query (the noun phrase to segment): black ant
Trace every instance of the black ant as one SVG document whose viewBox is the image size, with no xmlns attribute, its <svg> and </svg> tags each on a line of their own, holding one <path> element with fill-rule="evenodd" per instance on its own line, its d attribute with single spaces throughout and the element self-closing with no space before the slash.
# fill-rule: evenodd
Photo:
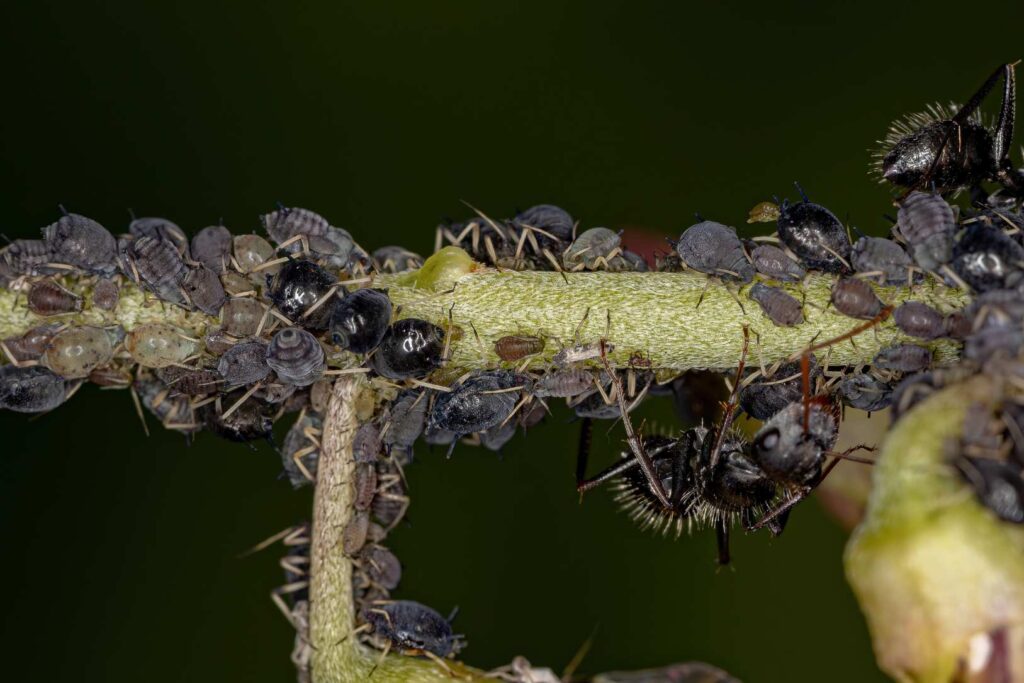
<svg viewBox="0 0 1024 683">
<path fill-rule="evenodd" d="M 894 123 L 884 143 L 887 149 L 880 160 L 879 169 L 883 178 L 909 190 L 932 187 L 933 191 L 946 192 L 979 185 L 982 181 L 991 180 L 1000 183 L 1015 197 L 1024 197 L 1024 173 L 1013 168 L 1008 155 L 1013 136 L 1015 91 L 1014 63 L 1001 65 L 956 113 L 952 114 L 941 107 L 932 107 L 928 113 L 916 114 Z M 978 115 L 979 107 L 1001 77 L 1004 83 L 1001 107 L 994 131 L 985 128 Z"/>
</svg>

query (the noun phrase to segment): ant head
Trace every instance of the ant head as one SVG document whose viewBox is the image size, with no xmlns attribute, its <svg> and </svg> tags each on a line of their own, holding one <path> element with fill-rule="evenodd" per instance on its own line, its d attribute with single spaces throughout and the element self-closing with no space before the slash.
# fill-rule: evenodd
<svg viewBox="0 0 1024 683">
<path fill-rule="evenodd" d="M 821 477 L 825 452 L 832 448 L 838 435 L 838 423 L 832 404 L 826 399 L 814 398 L 805 406 L 803 400 L 793 401 L 765 423 L 754 437 L 752 459 L 773 481 L 784 486 L 799 487 L 814 485 Z M 805 409 L 807 414 L 805 423 Z"/>
</svg>

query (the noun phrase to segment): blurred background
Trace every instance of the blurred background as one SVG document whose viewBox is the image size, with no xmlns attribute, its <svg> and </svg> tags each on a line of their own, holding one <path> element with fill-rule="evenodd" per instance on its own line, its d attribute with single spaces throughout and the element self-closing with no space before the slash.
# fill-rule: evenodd
<svg viewBox="0 0 1024 683">
<path fill-rule="evenodd" d="M 191 232 L 221 219 L 235 231 L 247 231 L 278 201 L 317 210 L 371 248 L 394 242 L 427 254 L 439 219 L 466 215 L 463 199 L 498 217 L 542 201 L 563 205 L 587 227 L 639 228 L 677 236 L 696 212 L 741 227 L 749 207 L 802 181 L 811 196 L 868 232 L 885 230 L 890 195 L 868 175 L 869 152 L 892 118 L 936 100 L 965 99 L 999 63 L 1023 56 L 1024 3 L 993 3 L 982 10 L 949 3 L 790 4 L 605 2 L 423 3 L 106 2 L 7 2 L 1 10 L 5 103 L 0 110 L 0 233 L 27 238 L 58 217 L 58 203 L 123 232 L 130 207 L 141 215 L 167 215 Z M 738 537 L 733 568 L 715 568 L 713 532 L 674 541 L 639 532 L 603 490 L 579 503 L 573 485 L 576 430 L 564 408 L 499 457 L 461 446 L 450 461 L 422 447 L 408 472 L 414 501 L 409 521 L 388 539 L 406 568 L 399 594 L 445 611 L 459 604 L 458 628 L 468 636 L 467 662 L 491 668 L 519 654 L 559 671 L 590 636 L 594 645 L 579 671 L 645 667 L 696 658 L 724 667 L 745 681 L 880 681 L 863 620 L 842 575 L 843 530 L 814 503 L 801 505 L 782 538 Z M 203 435 L 188 449 L 179 436 L 158 430 L 145 439 L 127 394 L 85 387 L 67 407 L 36 419 L 0 414 L 0 516 L 3 676 L 7 680 L 84 681 L 280 681 L 293 679 L 290 627 L 267 597 L 282 580 L 277 549 L 238 560 L 252 544 L 309 516 L 311 496 L 278 479 L 280 460 L 267 445 L 252 450 Z M 622 434 L 597 427 L 592 468 L 611 462 Z M 647 420 L 673 427 L 672 408 L 664 401 L 645 410 Z"/>
</svg>

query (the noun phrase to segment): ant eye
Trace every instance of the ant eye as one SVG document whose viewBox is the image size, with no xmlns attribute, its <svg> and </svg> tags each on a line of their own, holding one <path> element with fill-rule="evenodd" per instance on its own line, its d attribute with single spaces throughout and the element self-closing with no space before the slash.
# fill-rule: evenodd
<svg viewBox="0 0 1024 683">
<path fill-rule="evenodd" d="M 772 429 L 761 436 L 758 440 L 757 445 L 759 449 L 768 450 L 774 449 L 778 444 L 780 436 L 778 429 Z"/>
</svg>

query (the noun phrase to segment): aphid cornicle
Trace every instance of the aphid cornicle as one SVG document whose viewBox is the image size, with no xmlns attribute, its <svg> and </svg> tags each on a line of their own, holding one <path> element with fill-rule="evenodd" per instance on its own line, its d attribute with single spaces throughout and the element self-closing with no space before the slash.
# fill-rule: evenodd
<svg viewBox="0 0 1024 683">
<path fill-rule="evenodd" d="M 42 229 L 43 236 L 56 262 L 67 264 L 91 273 L 112 274 L 116 269 L 117 243 L 112 234 L 96 221 L 77 214 L 65 214 L 58 221 Z"/>
<path fill-rule="evenodd" d="M 508 335 L 497 340 L 494 345 L 495 352 L 503 361 L 514 362 L 531 355 L 539 353 L 544 349 L 545 343 L 544 339 L 539 337 L 523 335 Z"/>
<path fill-rule="evenodd" d="M 912 115 L 905 120 L 894 123 L 884 144 L 886 148 L 878 166 L 882 177 L 896 185 L 912 189 L 934 186 L 937 191 L 944 192 L 977 185 L 986 180 L 993 180 L 1002 184 L 1010 194 L 1019 197 L 1024 193 L 1024 175 L 1010 164 L 1009 153 L 1013 134 L 1015 94 L 1014 64 L 1002 64 L 955 114 L 951 114 L 941 107 L 932 107 L 928 113 Z M 994 131 L 990 131 L 983 126 L 978 115 L 980 105 L 1001 78 L 1004 84 L 1000 113 Z"/>
<path fill-rule="evenodd" d="M 189 268 L 182 281 L 182 286 L 195 308 L 211 316 L 217 315 L 227 299 L 227 295 L 219 278 L 215 272 L 203 264 L 199 264 Z"/>
<path fill-rule="evenodd" d="M 862 237 L 853 244 L 851 255 L 851 264 L 855 272 L 882 284 L 906 284 L 912 263 L 911 258 L 901 246 L 892 240 L 876 237 Z"/>
<path fill-rule="evenodd" d="M 60 405 L 65 400 L 66 388 L 64 379 L 47 368 L 40 366 L 19 367 L 12 365 L 0 366 L 0 409 L 23 413 L 35 413 L 48 411 Z"/>
<path fill-rule="evenodd" d="M 297 235 L 324 235 L 330 226 L 327 220 L 320 215 L 308 209 L 293 207 L 283 207 L 260 217 L 261 222 L 268 235 L 275 243 L 280 244 Z"/>
<path fill-rule="evenodd" d="M 160 368 L 177 363 L 182 363 L 197 351 L 197 343 L 175 327 L 161 323 L 148 323 L 135 327 L 125 338 L 125 347 L 134 359 L 144 367 Z"/>
<path fill-rule="evenodd" d="M 759 282 L 753 285 L 748 293 L 749 298 L 758 303 L 763 312 L 775 325 L 787 327 L 798 325 L 804 322 L 803 312 L 801 303 L 781 288 L 772 287 Z"/>
<path fill-rule="evenodd" d="M 110 361 L 113 353 L 110 338 L 102 328 L 89 326 L 67 328 L 60 332 L 50 340 L 43 358 L 45 365 L 62 377 L 68 379 L 85 378 L 95 368 Z"/>
<path fill-rule="evenodd" d="M 434 610 L 420 603 L 406 600 L 370 605 L 360 613 L 364 621 L 372 626 L 374 635 L 384 640 L 386 645 L 401 652 L 414 655 L 425 652 L 444 658 L 455 655 L 464 645 L 462 637 L 454 634 L 450 622 Z"/>
<path fill-rule="evenodd" d="M 255 335 L 260 323 L 266 312 L 263 305 L 253 298 L 244 297 L 228 299 L 222 307 L 220 312 L 221 328 L 226 333 L 236 337 L 243 338 Z"/>
<path fill-rule="evenodd" d="M 806 271 L 780 248 L 769 244 L 762 244 L 754 248 L 751 252 L 751 259 L 755 269 L 759 273 L 772 280 L 795 282 L 805 278 Z"/>
<path fill-rule="evenodd" d="M 839 278 L 831 289 L 831 304 L 841 313 L 849 317 L 861 319 L 871 319 L 876 317 L 883 311 L 883 305 L 870 285 L 862 279 L 856 278 Z"/>
<path fill-rule="evenodd" d="M 38 315 L 46 316 L 72 312 L 78 312 L 82 310 L 83 303 L 82 298 L 78 296 L 49 280 L 42 280 L 33 283 L 30 287 L 27 299 L 29 309 Z"/>
<path fill-rule="evenodd" d="M 821 205 L 810 202 L 802 188 L 797 185 L 803 201 L 790 204 L 788 200 L 783 200 L 777 222 L 779 238 L 801 261 L 807 268 L 833 273 L 844 273 L 849 272 L 851 246 L 848 234 L 841 221 L 830 211 Z"/>
<path fill-rule="evenodd" d="M 360 289 L 346 295 L 335 305 L 330 322 L 331 339 L 335 345 L 355 353 L 367 353 L 377 347 L 383 338 L 390 322 L 392 313 L 392 304 L 384 291 L 372 289 Z"/>
<path fill-rule="evenodd" d="M 675 247 L 678 255 L 687 266 L 695 270 L 724 279 L 747 283 L 753 279 L 755 269 L 748 259 L 734 228 L 712 221 L 702 221 L 685 229 Z"/>
<path fill-rule="evenodd" d="M 897 231 L 907 243 L 914 262 L 924 270 L 935 271 L 952 259 L 954 238 L 957 227 L 955 214 L 949 204 L 938 194 L 913 191 L 901 202 L 897 216 Z"/>
<path fill-rule="evenodd" d="M 105 310 L 113 310 L 117 307 L 119 300 L 119 288 L 117 284 L 114 280 L 107 278 L 100 278 L 93 287 L 92 296 L 92 306 Z"/>
<path fill-rule="evenodd" d="M 490 371 L 473 374 L 461 384 L 438 396 L 427 418 L 427 429 L 451 431 L 459 438 L 465 435 L 483 431 L 500 424 L 509 418 L 519 399 L 519 392 L 513 390 L 520 382 L 520 378 L 513 373 L 504 371 Z"/>
<path fill-rule="evenodd" d="M 893 317 L 894 322 L 899 329 L 907 335 L 927 340 L 933 339 L 946 335 L 945 316 L 927 304 L 917 301 L 909 301 L 900 305 L 894 310 Z"/>
<path fill-rule="evenodd" d="M 441 365 L 444 339 L 444 330 L 438 326 L 424 320 L 409 318 L 398 321 L 388 327 L 376 351 L 370 359 L 371 367 L 379 374 L 390 379 L 402 379 L 423 377 Z"/>
<path fill-rule="evenodd" d="M 318 330 L 327 329 L 332 313 L 333 305 L 338 300 L 322 301 L 335 286 L 336 278 L 320 266 L 310 261 L 302 260 L 293 260 L 283 265 L 278 273 L 272 277 L 268 286 L 267 295 L 282 314 L 293 322 L 307 329 Z"/>
<path fill-rule="evenodd" d="M 269 375 L 271 370 L 267 362 L 267 345 L 259 341 L 252 341 L 235 345 L 223 353 L 218 362 L 217 369 L 228 387 L 251 384 L 263 380 Z"/>
<path fill-rule="evenodd" d="M 957 275 L 979 293 L 997 289 L 1007 289 L 1017 286 L 1024 278 L 1024 248 L 998 228 L 982 223 L 971 223 L 954 246 L 951 264 Z"/>
<path fill-rule="evenodd" d="M 286 328 L 277 332 L 266 349 L 266 361 L 281 382 L 300 387 L 308 386 L 322 377 L 325 369 L 325 354 L 317 339 L 307 331 L 297 328 Z"/>
<path fill-rule="evenodd" d="M 191 257 L 196 261 L 204 265 L 219 275 L 225 272 L 231 260 L 232 246 L 232 236 L 229 230 L 222 225 L 206 226 L 195 234 L 191 241 Z"/>
</svg>

